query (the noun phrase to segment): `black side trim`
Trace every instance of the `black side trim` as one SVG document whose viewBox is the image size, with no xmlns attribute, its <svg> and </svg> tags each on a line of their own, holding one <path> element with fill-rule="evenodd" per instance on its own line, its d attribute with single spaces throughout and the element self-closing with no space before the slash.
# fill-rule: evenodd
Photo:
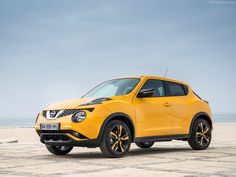
<svg viewBox="0 0 236 177">
<path fill-rule="evenodd" d="M 117 117 L 124 117 L 128 119 L 131 123 L 133 128 L 133 133 L 132 131 L 133 137 L 134 139 L 135 135 L 135 129 L 134 124 L 131 118 L 126 114 L 118 112 L 119 113 L 114 113 L 107 117 L 103 123 L 100 129 L 99 135 L 98 135 L 97 139 L 100 144 L 104 131 L 106 126 L 108 122 Z"/>
<path fill-rule="evenodd" d="M 210 117 L 207 113 L 203 112 L 200 112 L 198 113 L 193 117 L 190 125 L 189 134 L 191 135 L 193 127 L 193 125 L 196 119 L 200 117 L 200 116 L 204 116 L 208 118 L 207 119 L 210 121 L 210 125 L 212 128 L 212 122 Z"/>
<path fill-rule="evenodd" d="M 179 140 L 186 140 L 191 136 L 187 134 L 180 134 L 178 135 L 171 135 L 157 136 L 141 137 L 135 138 L 134 140 L 135 144 L 137 142 L 154 141 L 152 142 L 164 141 Z"/>
</svg>

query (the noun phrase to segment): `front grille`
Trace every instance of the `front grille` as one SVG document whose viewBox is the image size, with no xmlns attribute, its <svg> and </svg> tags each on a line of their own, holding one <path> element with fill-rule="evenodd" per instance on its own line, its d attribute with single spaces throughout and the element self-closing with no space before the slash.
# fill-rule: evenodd
<svg viewBox="0 0 236 177">
<path fill-rule="evenodd" d="M 63 112 L 56 116 L 56 118 L 60 118 L 65 116 L 72 115 L 82 110 L 86 110 L 90 112 L 91 112 L 95 109 L 93 108 L 85 108 L 83 109 L 69 109 L 63 110 Z M 47 117 L 47 111 L 53 111 L 51 110 L 45 110 L 43 111 L 43 115 L 46 119 Z M 55 110 L 57 113 L 61 111 L 59 110 Z"/>
<path fill-rule="evenodd" d="M 59 116 L 58 114 L 58 118 L 70 115 L 74 114 L 80 111 L 81 110 L 75 109 L 72 109 L 68 110 L 64 110 Z"/>
</svg>

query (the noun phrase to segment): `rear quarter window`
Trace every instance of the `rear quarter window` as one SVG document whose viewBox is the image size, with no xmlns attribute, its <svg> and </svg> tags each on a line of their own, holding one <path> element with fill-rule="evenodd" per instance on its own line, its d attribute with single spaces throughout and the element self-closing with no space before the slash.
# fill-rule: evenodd
<svg viewBox="0 0 236 177">
<path fill-rule="evenodd" d="M 189 90 L 188 91 L 188 86 L 184 85 L 183 86 L 186 96 L 188 94 Z"/>
</svg>

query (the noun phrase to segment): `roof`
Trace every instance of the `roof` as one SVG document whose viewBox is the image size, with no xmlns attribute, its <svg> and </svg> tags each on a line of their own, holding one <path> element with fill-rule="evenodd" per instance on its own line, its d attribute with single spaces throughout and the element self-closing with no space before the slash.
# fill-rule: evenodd
<svg viewBox="0 0 236 177">
<path fill-rule="evenodd" d="M 127 78 L 133 78 L 148 79 L 156 79 L 163 80 L 167 81 L 174 82 L 186 85 L 190 85 L 186 82 L 185 82 L 178 80 L 170 78 L 157 76 L 146 75 L 143 75 L 139 76 L 134 76 L 120 77 L 116 79 Z"/>
<path fill-rule="evenodd" d="M 166 77 L 155 76 L 147 75 L 141 75 L 143 76 L 139 76 L 139 78 L 156 79 L 163 80 L 167 81 L 180 83 L 185 85 L 189 85 L 189 84 L 183 81 L 178 80 Z"/>
</svg>

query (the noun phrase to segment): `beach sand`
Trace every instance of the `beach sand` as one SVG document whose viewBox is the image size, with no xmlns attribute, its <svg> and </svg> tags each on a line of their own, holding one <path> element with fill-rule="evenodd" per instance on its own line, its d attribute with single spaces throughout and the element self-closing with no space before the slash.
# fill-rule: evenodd
<svg viewBox="0 0 236 177">
<path fill-rule="evenodd" d="M 18 140 L 18 143 L 6 143 L 0 144 L 0 176 L 104 176 L 163 176 L 183 176 L 187 177 L 202 176 L 236 176 L 236 123 L 214 123 L 213 137 L 211 145 L 208 150 L 199 151 L 191 150 L 187 143 L 182 141 L 162 142 L 155 143 L 153 147 L 149 149 L 140 149 L 134 144 L 132 145 L 129 153 L 123 158 L 117 159 L 105 158 L 98 148 L 74 148 L 71 153 L 65 156 L 55 156 L 49 153 L 44 146 L 39 141 L 39 137 L 33 128 L 27 127 L 0 127 L 0 142 L 6 142 L 6 140 Z"/>
</svg>

